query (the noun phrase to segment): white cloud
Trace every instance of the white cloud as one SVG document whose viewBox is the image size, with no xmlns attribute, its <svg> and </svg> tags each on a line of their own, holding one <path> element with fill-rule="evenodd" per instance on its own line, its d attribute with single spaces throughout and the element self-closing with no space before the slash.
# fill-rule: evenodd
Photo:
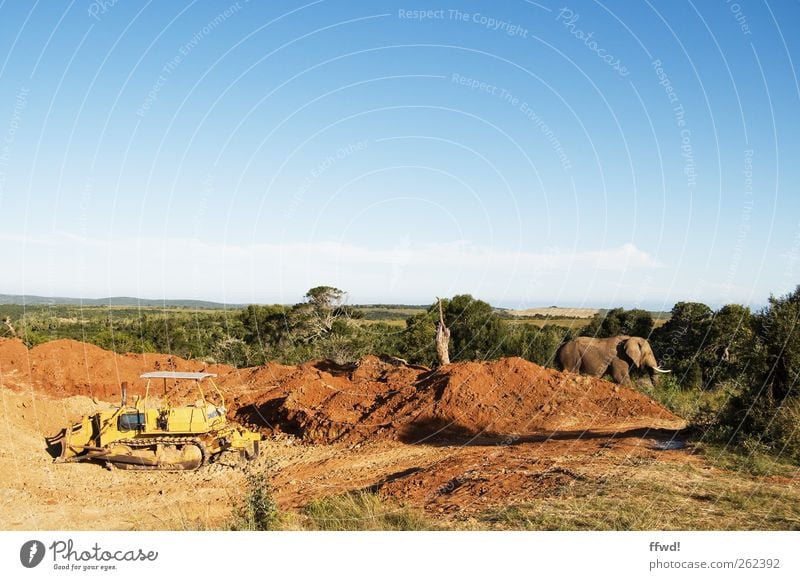
<svg viewBox="0 0 800 580">
<path fill-rule="evenodd" d="M 216 299 L 234 302 L 261 301 L 295 302 L 308 288 L 321 284 L 337 285 L 363 300 L 393 302 L 427 300 L 434 296 L 468 292 L 489 298 L 530 296 L 532 290 L 553 296 L 570 289 L 568 300 L 578 299 L 588 284 L 621 282 L 626 276 L 642 277 L 642 272 L 660 267 L 651 255 L 631 244 L 603 250 L 573 251 L 558 249 L 537 252 L 480 247 L 465 241 L 416 245 L 404 240 L 395 247 L 371 248 L 333 241 L 239 244 L 216 244 L 190 239 L 89 239 L 66 235 L 31 238 L 3 235 L 0 239 L 10 254 L 12 271 L 21 272 L 16 284 L 7 277 L 2 291 L 84 296 L 135 295 L 146 297 L 179 297 Z"/>
</svg>

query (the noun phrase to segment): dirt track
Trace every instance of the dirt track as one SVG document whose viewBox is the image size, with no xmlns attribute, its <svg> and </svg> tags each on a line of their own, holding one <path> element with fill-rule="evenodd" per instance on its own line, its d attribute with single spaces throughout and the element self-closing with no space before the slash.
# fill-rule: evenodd
<svg viewBox="0 0 800 580">
<path fill-rule="evenodd" d="M 484 511 L 555 497 L 566 492 L 596 494 L 609 482 L 633 476 L 630 466 L 650 462 L 707 467 L 685 448 L 667 451 L 657 449 L 675 438 L 685 423 L 639 392 L 606 382 L 545 369 L 521 359 L 504 359 L 493 363 L 456 363 L 435 371 L 369 356 L 356 365 L 344 368 L 325 361 L 293 367 L 272 364 L 240 371 L 219 365 L 207 370 L 218 373 L 231 417 L 259 428 L 266 438 L 262 456 L 251 469 L 269 468 L 278 503 L 285 508 L 300 507 L 317 498 L 364 488 L 440 517 L 464 521 Z M 55 341 L 28 351 L 20 342 L 0 340 L 0 388 L 4 417 L 0 428 L 0 498 L 0 529 L 202 529 L 224 526 L 243 488 L 244 472 L 224 463 L 190 473 L 114 472 L 92 464 L 54 464 L 45 449 L 44 438 L 100 405 L 102 400 L 117 401 L 120 381 L 128 381 L 134 393 L 143 388 L 139 373 L 154 369 L 205 370 L 203 363 L 161 355 L 119 355 L 75 341 Z"/>
</svg>

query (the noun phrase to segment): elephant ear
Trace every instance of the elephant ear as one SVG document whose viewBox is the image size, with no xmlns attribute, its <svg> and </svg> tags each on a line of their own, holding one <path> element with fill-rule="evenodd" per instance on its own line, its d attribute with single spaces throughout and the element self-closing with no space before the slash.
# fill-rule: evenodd
<svg viewBox="0 0 800 580">
<path fill-rule="evenodd" d="M 640 341 L 633 338 L 629 338 L 625 343 L 624 348 L 625 352 L 631 359 L 636 368 L 640 368 L 642 360 L 643 354 L 641 346 Z"/>
</svg>

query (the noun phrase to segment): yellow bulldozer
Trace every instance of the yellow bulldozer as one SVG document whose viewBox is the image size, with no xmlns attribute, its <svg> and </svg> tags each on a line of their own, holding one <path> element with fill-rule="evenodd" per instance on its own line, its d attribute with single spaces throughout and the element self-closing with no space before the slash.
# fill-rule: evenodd
<svg viewBox="0 0 800 580">
<path fill-rule="evenodd" d="M 147 380 L 144 397 L 138 396 L 132 405 L 127 404 L 127 384 L 122 384 L 122 400 L 120 406 L 85 416 L 80 422 L 66 428 L 48 441 L 58 462 L 95 461 L 104 462 L 110 468 L 149 470 L 194 470 L 216 459 L 225 451 L 239 452 L 241 459 L 249 461 L 258 456 L 260 435 L 227 421 L 223 395 L 213 381 L 214 374 L 201 372 L 158 372 L 143 373 L 140 378 Z M 193 404 L 174 406 L 170 405 L 170 395 L 175 393 L 178 385 L 186 385 L 186 381 L 194 381 L 194 389 L 200 396 Z M 163 397 L 151 396 L 151 380 L 164 379 Z M 201 384 L 206 378 L 213 388 L 215 402 L 206 397 Z M 175 383 L 172 389 L 167 388 L 168 381 Z"/>
</svg>

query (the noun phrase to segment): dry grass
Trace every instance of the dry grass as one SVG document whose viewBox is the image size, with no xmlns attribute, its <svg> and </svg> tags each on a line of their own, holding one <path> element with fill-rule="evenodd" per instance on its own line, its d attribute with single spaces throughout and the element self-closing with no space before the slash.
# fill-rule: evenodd
<svg viewBox="0 0 800 580">
<path fill-rule="evenodd" d="M 403 507 L 374 493 L 357 491 L 313 501 L 304 508 L 301 513 L 292 518 L 294 526 L 304 530 L 347 531 L 367 530 L 372 531 L 429 530 L 439 529 L 439 525 L 425 516 L 422 512 L 407 507 Z"/>
<path fill-rule="evenodd" d="M 419 507 L 401 505 L 391 498 L 364 491 L 354 491 L 313 501 L 297 511 L 278 511 L 269 494 L 251 488 L 248 503 L 257 508 L 254 513 L 267 515 L 255 518 L 256 525 L 233 526 L 240 529 L 325 530 L 346 531 L 439 530 L 800 530 L 800 470 L 795 466 L 775 462 L 768 457 L 754 457 L 703 445 L 682 461 L 637 456 L 609 465 L 607 471 L 588 472 L 586 477 L 523 503 L 490 509 L 480 513 L 433 515 Z M 769 463 L 773 467 L 766 473 L 762 467 L 751 470 L 743 466 L 756 462 Z M 193 529 L 197 522 L 187 522 L 182 529 Z M 753 475 L 750 471 L 759 471 L 767 475 Z"/>
<path fill-rule="evenodd" d="M 561 497 L 550 497 L 483 513 L 475 528 L 540 530 L 800 530 L 800 481 L 774 481 L 737 472 L 677 463 L 652 462 L 629 471 L 622 477 L 612 477 L 593 494 L 569 493 Z"/>
<path fill-rule="evenodd" d="M 391 327 L 401 330 L 406 328 L 406 323 L 404 318 L 402 319 L 372 320 L 362 319 L 356 322 L 360 325 L 366 327 L 372 326 L 380 324 L 385 324 Z"/>
<path fill-rule="evenodd" d="M 780 477 L 789 479 L 800 480 L 800 467 L 784 461 L 751 444 L 745 447 L 735 447 L 709 442 L 696 445 L 696 452 L 701 455 L 713 466 L 726 470 L 754 476 L 775 477 Z"/>
</svg>

